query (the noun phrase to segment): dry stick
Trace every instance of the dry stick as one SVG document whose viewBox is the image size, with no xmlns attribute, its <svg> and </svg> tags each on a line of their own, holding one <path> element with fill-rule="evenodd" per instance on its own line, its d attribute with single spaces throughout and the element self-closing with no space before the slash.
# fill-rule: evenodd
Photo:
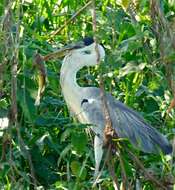
<svg viewBox="0 0 175 190">
<path fill-rule="evenodd" d="M 4 81 L 3 77 L 5 66 L 6 65 L 7 65 L 9 60 L 8 57 L 8 51 L 10 51 L 9 48 L 10 47 L 12 46 L 12 40 L 10 34 L 10 32 L 12 24 L 12 14 L 11 7 L 13 2 L 9 0 L 4 3 L 5 8 L 6 7 L 4 11 L 4 15 L 0 23 L 0 33 L 1 31 L 4 35 L 3 34 L 2 49 L 2 56 L 3 54 L 2 60 L 0 64 L 0 96 L 4 95 L 3 88 L 2 89 Z M 2 151 L 1 160 L 5 160 L 6 158 L 6 151 L 8 143 L 10 146 L 11 140 L 9 136 L 8 131 L 7 131 L 3 134 L 2 147 Z M 11 67 L 11 73 L 12 71 L 12 65 Z M 12 85 L 11 86 L 11 92 L 12 90 Z M 12 80 L 11 79 L 11 84 L 12 84 Z"/>
<path fill-rule="evenodd" d="M 110 155 L 112 154 L 111 147 L 113 133 L 112 124 L 110 116 L 109 111 L 106 100 L 105 96 L 104 85 L 102 77 L 102 75 L 100 72 L 100 90 L 101 88 L 100 94 L 102 102 L 103 109 L 103 113 L 105 118 L 105 127 L 104 131 L 106 144 L 108 145 L 109 153 L 109 157 L 107 158 L 109 158 L 113 157 Z M 100 56 L 98 48 L 97 38 L 95 34 L 96 34 L 97 30 L 96 16 L 96 12 L 95 8 L 96 8 L 95 4 L 95 0 L 93 0 L 92 3 L 93 8 L 92 11 L 92 16 L 93 28 L 94 36 L 95 48 L 97 56 L 97 62 L 100 63 Z M 111 175 L 113 182 L 114 189 L 117 190 L 119 189 L 118 181 L 115 175 L 113 163 L 111 166 L 111 163 L 107 162 L 108 164 L 109 171 Z"/>
<path fill-rule="evenodd" d="M 32 180 L 34 184 L 34 187 L 37 188 L 37 182 L 35 176 L 34 169 L 32 161 L 31 156 L 26 148 L 25 144 L 20 134 L 20 131 L 17 119 L 17 67 L 19 56 L 19 49 L 18 49 L 20 41 L 19 42 L 20 24 L 20 20 L 19 20 L 21 12 L 20 11 L 20 2 L 21 4 L 20 0 L 18 6 L 18 15 L 17 30 L 15 39 L 15 43 L 17 44 L 16 48 L 14 49 L 14 53 L 12 61 L 12 100 L 11 121 L 15 123 L 17 132 L 20 145 L 21 148 L 24 152 L 27 157 L 27 158 L 29 162 L 30 169 Z"/>
<path fill-rule="evenodd" d="M 9 38 L 7 38 L 7 34 L 9 33 L 9 29 L 11 25 L 11 18 L 10 20 L 11 14 L 11 9 L 12 3 L 11 1 L 9 2 L 5 2 L 8 4 L 4 5 L 6 7 L 4 11 L 4 14 L 1 20 L 0 25 L 0 32 L 2 32 L 3 36 L 3 40 L 2 42 L 3 46 L 2 55 L 6 55 L 9 49 L 8 50 L 7 45 L 9 42 Z M 3 80 L 4 66 L 5 66 L 7 61 L 6 56 L 3 56 L 3 58 L 0 64 L 0 94 L 1 92 L 0 97 L 0 99 L 2 94 L 3 96 Z"/>
<path fill-rule="evenodd" d="M 164 190 L 168 189 L 162 184 L 162 183 L 155 179 L 155 177 L 151 175 L 151 174 L 147 172 L 144 166 L 140 160 L 127 148 L 128 153 L 130 154 L 132 159 L 139 167 L 144 173 L 148 178 L 149 180 L 153 182 L 156 186 Z"/>
<path fill-rule="evenodd" d="M 66 22 L 65 23 L 64 25 L 52 33 L 51 34 L 52 37 L 50 38 L 52 38 L 59 33 L 70 23 L 82 12 L 89 6 L 92 4 L 92 1 L 90 1 L 86 4 L 79 10 Z"/>
<path fill-rule="evenodd" d="M 6 7 L 4 11 L 4 14 L 1 20 L 0 25 L 0 31 L 6 30 L 6 26 L 7 28 L 9 26 L 9 22 L 11 22 L 10 18 L 9 18 L 12 6 L 14 2 L 15 1 L 11 1 L 9 0 L 9 3 L 7 0 L 6 5 L 3 5 Z"/>
</svg>

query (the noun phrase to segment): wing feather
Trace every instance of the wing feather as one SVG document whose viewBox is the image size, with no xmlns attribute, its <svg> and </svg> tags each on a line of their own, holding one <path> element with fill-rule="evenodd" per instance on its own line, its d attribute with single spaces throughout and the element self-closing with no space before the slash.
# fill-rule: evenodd
<svg viewBox="0 0 175 190">
<path fill-rule="evenodd" d="M 154 128 L 145 122 L 143 118 L 136 112 L 117 100 L 109 94 L 106 95 L 106 96 L 112 122 L 113 127 L 120 138 L 128 138 L 131 143 L 136 147 L 140 149 L 145 152 L 152 153 L 158 153 L 161 149 L 164 153 L 169 154 L 172 150 L 172 146 L 171 146 L 166 138 Z M 89 92 L 90 96 L 91 102 L 87 102 L 82 105 L 84 115 L 88 124 L 92 124 L 95 126 L 92 128 L 94 132 L 103 135 L 104 123 L 104 119 L 101 100 L 99 94 L 100 94 L 96 89 L 96 92 L 90 93 Z"/>
</svg>

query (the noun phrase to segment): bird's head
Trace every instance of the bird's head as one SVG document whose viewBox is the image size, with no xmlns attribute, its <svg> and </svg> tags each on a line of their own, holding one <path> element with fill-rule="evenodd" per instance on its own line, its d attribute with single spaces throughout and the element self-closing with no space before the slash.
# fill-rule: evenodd
<svg viewBox="0 0 175 190">
<path fill-rule="evenodd" d="M 98 49 L 98 50 L 96 50 L 96 45 L 93 39 L 94 38 L 87 37 L 82 40 L 82 41 L 72 44 L 68 45 L 63 48 L 64 54 L 65 57 L 66 55 L 66 59 L 70 59 L 75 61 L 76 62 L 82 63 L 83 65 L 90 66 L 94 66 L 99 63 L 97 62 L 98 56 L 97 51 L 98 51 L 99 55 L 99 59 L 100 61 L 104 59 L 105 55 L 105 52 L 103 46 L 99 44 L 97 45 Z"/>
</svg>

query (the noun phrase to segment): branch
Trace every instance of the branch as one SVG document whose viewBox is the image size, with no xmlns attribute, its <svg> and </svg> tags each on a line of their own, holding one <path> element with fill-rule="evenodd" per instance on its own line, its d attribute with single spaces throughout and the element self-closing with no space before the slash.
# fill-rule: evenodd
<svg viewBox="0 0 175 190">
<path fill-rule="evenodd" d="M 52 33 L 51 34 L 51 38 L 52 38 L 59 33 L 70 23 L 78 16 L 88 7 L 92 4 L 92 1 L 90 1 L 86 4 L 79 10 L 66 22 L 65 23 L 64 25 Z"/>
<path fill-rule="evenodd" d="M 31 157 L 21 136 L 18 122 L 17 117 L 18 112 L 17 107 L 17 70 L 19 58 L 19 48 L 20 40 L 19 36 L 20 32 L 20 26 L 21 22 L 20 18 L 21 12 L 21 1 L 18 1 L 17 8 L 17 16 L 18 20 L 16 26 L 16 35 L 13 39 L 12 37 L 13 42 L 12 47 L 14 48 L 13 50 L 13 54 L 11 64 L 11 75 L 12 73 L 11 82 L 11 108 L 10 117 L 11 115 L 10 121 L 12 125 L 14 122 L 17 131 L 19 142 L 20 147 L 21 149 L 27 157 L 29 164 L 32 180 L 34 184 L 35 190 L 37 187 L 37 182 L 35 176 L 34 170 Z M 12 153 L 10 150 L 10 161 L 12 161 Z M 12 145 L 11 143 L 10 146 Z M 10 149 L 11 151 L 11 148 Z"/>
<path fill-rule="evenodd" d="M 127 151 L 130 155 L 132 159 L 138 166 L 143 172 L 147 178 L 151 181 L 158 187 L 164 190 L 168 189 L 163 185 L 165 184 L 163 184 L 159 181 L 151 174 L 148 172 L 147 171 L 141 161 L 127 148 Z"/>
</svg>

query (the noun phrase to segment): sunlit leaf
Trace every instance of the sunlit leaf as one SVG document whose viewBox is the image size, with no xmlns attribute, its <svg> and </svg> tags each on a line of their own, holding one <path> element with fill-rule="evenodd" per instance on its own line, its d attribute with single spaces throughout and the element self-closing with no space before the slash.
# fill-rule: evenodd
<svg viewBox="0 0 175 190">
<path fill-rule="evenodd" d="M 125 65 L 127 66 L 124 66 L 121 70 L 120 68 L 119 77 L 122 77 L 131 73 L 138 72 L 142 71 L 145 67 L 146 65 L 146 63 L 142 63 L 138 65 L 132 62 L 130 62 Z"/>
</svg>

